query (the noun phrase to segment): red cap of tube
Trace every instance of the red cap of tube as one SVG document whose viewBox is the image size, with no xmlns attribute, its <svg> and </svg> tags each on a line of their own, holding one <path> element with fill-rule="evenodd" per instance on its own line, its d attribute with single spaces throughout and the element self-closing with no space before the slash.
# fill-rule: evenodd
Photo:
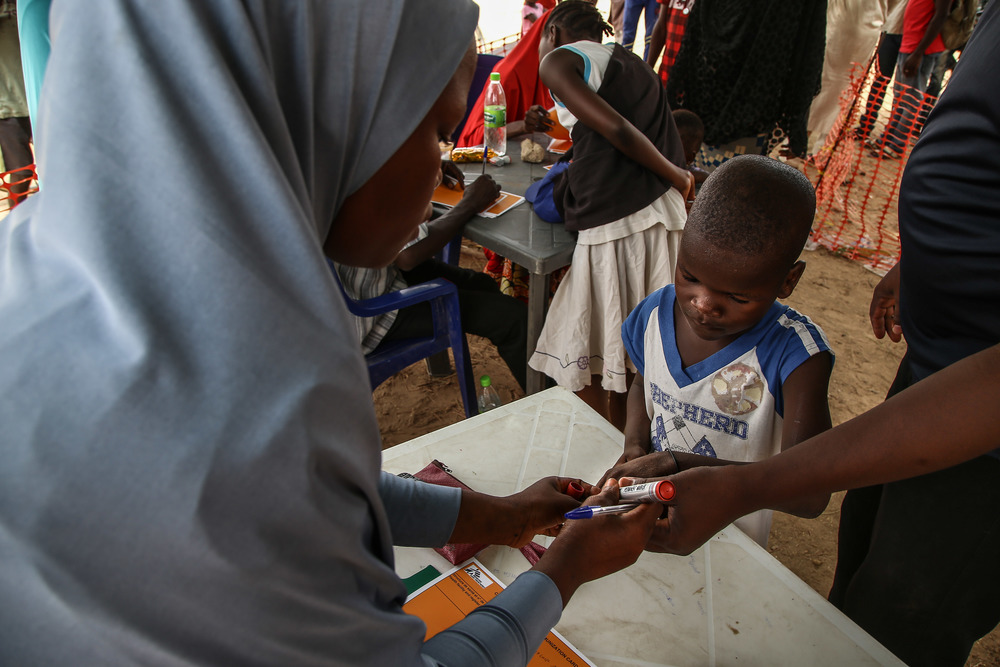
<svg viewBox="0 0 1000 667">
<path fill-rule="evenodd" d="M 675 488 L 671 481 L 663 480 L 656 484 L 654 492 L 657 498 L 661 502 L 667 502 L 674 498 L 675 494 Z"/>
<path fill-rule="evenodd" d="M 585 491 L 584 487 L 576 481 L 572 481 L 569 485 L 566 493 L 575 499 L 580 500 L 584 497 Z"/>
</svg>

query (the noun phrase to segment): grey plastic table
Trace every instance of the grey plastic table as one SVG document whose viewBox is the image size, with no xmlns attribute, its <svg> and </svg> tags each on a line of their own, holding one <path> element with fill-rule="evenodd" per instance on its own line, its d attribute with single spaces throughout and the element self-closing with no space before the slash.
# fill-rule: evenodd
<svg viewBox="0 0 1000 667">
<path fill-rule="evenodd" d="M 496 218 L 476 217 L 466 225 L 463 233 L 465 237 L 499 254 L 524 267 L 530 274 L 528 302 L 528 356 L 534 351 L 543 324 L 550 291 L 550 277 L 553 272 L 570 264 L 575 246 L 575 236 L 561 224 L 550 224 L 537 217 L 529 203 L 526 202 Z M 511 164 L 500 167 L 487 165 L 486 170 L 505 191 L 521 195 L 535 181 L 541 179 L 546 173 L 544 166 L 552 163 L 559 157 L 548 152 L 545 164 L 523 163 L 520 158 L 520 144 L 524 137 L 508 141 L 508 153 L 511 157 Z M 540 391 L 544 384 L 544 375 L 528 367 L 526 392 L 530 394 Z M 459 165 L 471 178 L 483 172 L 481 164 L 465 163 Z M 543 135 L 535 135 L 539 144 L 548 138 Z"/>
</svg>

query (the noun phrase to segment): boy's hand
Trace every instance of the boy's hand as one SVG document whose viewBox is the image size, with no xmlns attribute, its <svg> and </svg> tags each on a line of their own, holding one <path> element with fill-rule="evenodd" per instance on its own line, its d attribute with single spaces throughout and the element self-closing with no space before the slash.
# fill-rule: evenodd
<svg viewBox="0 0 1000 667">
<path fill-rule="evenodd" d="M 465 189 L 464 180 L 465 176 L 461 169 L 456 166 L 453 162 L 447 161 L 442 161 L 442 182 L 447 188 L 460 191 Z"/>
<path fill-rule="evenodd" d="M 903 332 L 900 323 L 898 294 L 900 285 L 899 268 L 898 262 L 885 275 L 874 289 L 869 311 L 873 333 L 878 340 L 888 335 L 890 340 L 897 343 L 901 341 Z"/>
<path fill-rule="evenodd" d="M 477 213 L 487 209 L 500 197 L 501 192 L 500 187 L 493 179 L 490 175 L 482 175 L 467 187 L 459 204 L 467 206 L 471 208 Z"/>
<path fill-rule="evenodd" d="M 674 462 L 675 458 L 666 452 L 643 453 L 635 458 L 623 460 L 630 452 L 626 451 L 614 466 L 604 474 L 599 484 L 603 484 L 607 480 L 627 477 L 634 478 L 660 478 L 680 472 Z"/>
<path fill-rule="evenodd" d="M 915 51 L 908 56 L 904 61 L 903 66 L 903 74 L 907 77 L 914 77 L 919 70 L 924 55 Z"/>
</svg>

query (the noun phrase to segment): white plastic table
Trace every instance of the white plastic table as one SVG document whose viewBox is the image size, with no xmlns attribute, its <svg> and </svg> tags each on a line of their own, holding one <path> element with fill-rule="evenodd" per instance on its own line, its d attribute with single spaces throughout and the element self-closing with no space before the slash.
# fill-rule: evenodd
<svg viewBox="0 0 1000 667">
<path fill-rule="evenodd" d="M 579 588 L 555 628 L 598 666 L 604 667 L 715 666 L 729 665 L 771 667 L 795 666 L 824 667 L 904 664 L 735 527 L 728 527 L 688 558 L 645 552 L 632 567 Z M 570 392 L 555 387 L 384 451 L 383 468 L 391 473 L 416 472 L 436 458 L 448 466 L 460 480 L 478 491 L 499 495 L 511 494 L 548 475 L 574 476 L 595 483 L 621 453 L 622 434 Z M 505 547 L 489 547 L 478 558 L 506 584 L 529 566 L 519 551 Z M 396 548 L 396 571 L 405 578 L 430 565 L 444 572 L 452 565 L 430 549 Z"/>
</svg>

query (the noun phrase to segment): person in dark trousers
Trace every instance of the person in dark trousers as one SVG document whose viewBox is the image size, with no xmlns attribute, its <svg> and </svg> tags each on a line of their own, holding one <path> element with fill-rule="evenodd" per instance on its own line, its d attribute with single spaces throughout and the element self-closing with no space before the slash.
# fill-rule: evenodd
<svg viewBox="0 0 1000 667">
<path fill-rule="evenodd" d="M 439 217 L 421 225 L 418 237 L 402 250 L 393 263 L 382 269 L 352 267 L 338 264 L 337 270 L 349 295 L 356 299 L 367 299 L 436 278 L 446 278 L 458 287 L 463 332 L 488 338 L 495 347 L 523 391 L 526 383 L 527 327 L 527 306 L 519 300 L 501 293 L 496 282 L 485 273 L 448 264 L 433 257 L 460 232 L 465 224 L 499 197 L 500 189 L 490 176 L 483 175 L 466 188 L 461 201 L 454 207 Z M 422 302 L 375 318 L 354 318 L 364 353 L 372 352 L 383 341 L 432 335 L 433 321 L 430 305 Z M 454 173 L 445 173 L 444 178 L 456 187 L 464 187 L 461 172 L 456 169 Z"/>
</svg>

